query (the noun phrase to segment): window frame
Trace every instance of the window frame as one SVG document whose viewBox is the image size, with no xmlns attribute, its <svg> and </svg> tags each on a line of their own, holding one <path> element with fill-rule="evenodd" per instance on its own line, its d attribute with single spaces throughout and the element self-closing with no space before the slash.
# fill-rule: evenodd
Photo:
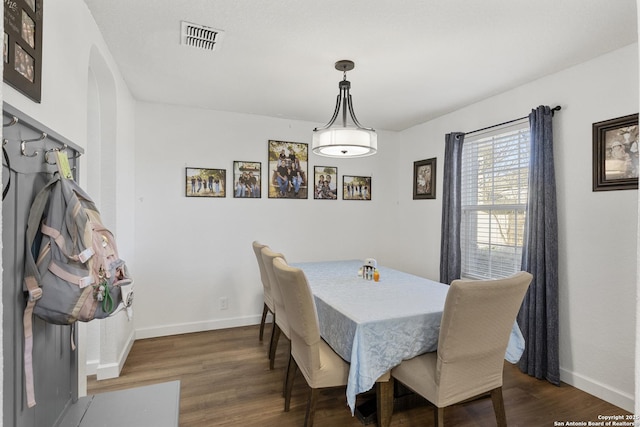
<svg viewBox="0 0 640 427">
<path fill-rule="evenodd" d="M 526 118 L 506 125 L 494 127 L 482 133 L 466 137 L 463 146 L 461 170 L 461 222 L 460 227 L 461 277 L 471 279 L 490 279 L 506 277 L 520 270 L 527 210 L 528 187 L 531 147 L 529 123 Z M 506 220 L 508 226 L 513 225 L 513 230 L 509 227 L 506 237 L 501 228 Z M 485 196 L 482 202 L 479 195 Z M 501 203 L 499 197 L 504 196 Z"/>
</svg>

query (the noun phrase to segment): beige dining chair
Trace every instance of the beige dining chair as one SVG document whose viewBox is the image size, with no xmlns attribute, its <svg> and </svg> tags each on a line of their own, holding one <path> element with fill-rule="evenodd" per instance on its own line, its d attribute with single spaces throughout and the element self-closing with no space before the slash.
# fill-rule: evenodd
<svg viewBox="0 0 640 427">
<path fill-rule="evenodd" d="M 275 258 L 273 262 L 274 272 L 282 292 L 284 303 L 290 326 L 291 353 L 287 372 L 285 398 L 285 412 L 289 412 L 292 389 L 297 369 L 301 371 L 310 389 L 307 405 L 304 426 L 312 427 L 319 390 L 320 389 L 347 385 L 349 366 L 326 342 L 321 339 L 316 308 L 312 293 L 303 271 L 297 268 L 289 266 L 283 258 Z"/>
<path fill-rule="evenodd" d="M 271 293 L 274 305 L 275 313 L 275 322 L 272 333 L 269 350 L 270 370 L 274 369 L 275 356 L 280 336 L 283 333 L 287 339 L 290 339 L 289 326 L 287 315 L 282 298 L 282 293 L 274 276 L 273 267 L 273 260 L 278 257 L 284 258 L 283 254 L 275 252 L 268 247 L 261 248 L 261 252 L 266 273 L 271 287 Z"/>
<path fill-rule="evenodd" d="M 271 313 L 274 319 L 273 323 L 275 324 L 275 311 L 271 288 L 262 256 L 261 249 L 268 246 L 260 243 L 257 241 L 253 241 L 252 244 L 253 250 L 255 254 L 259 268 L 261 281 L 263 286 L 263 309 L 259 332 L 259 340 L 263 342 L 263 339 L 265 324 L 268 313 Z"/>
<path fill-rule="evenodd" d="M 519 272 L 507 278 L 494 280 L 456 280 L 452 282 L 446 298 L 441 323 L 437 351 L 424 354 L 403 362 L 392 370 L 392 377 L 429 401 L 436 407 L 434 411 L 435 426 L 444 427 L 444 408 L 490 392 L 498 427 L 507 426 L 502 390 L 504 358 L 511 330 L 533 275 L 526 272 Z"/>
</svg>

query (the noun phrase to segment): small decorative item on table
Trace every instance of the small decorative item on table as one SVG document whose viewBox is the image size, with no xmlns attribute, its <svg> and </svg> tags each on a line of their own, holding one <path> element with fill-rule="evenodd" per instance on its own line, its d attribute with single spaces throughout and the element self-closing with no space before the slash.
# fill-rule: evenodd
<svg viewBox="0 0 640 427">
<path fill-rule="evenodd" d="M 361 276 L 363 279 L 368 280 L 374 280 L 374 272 L 376 271 L 377 267 L 377 263 L 375 259 L 371 258 L 364 259 L 364 263 L 360 270 L 363 271 L 361 275 L 359 271 L 359 277 Z"/>
</svg>

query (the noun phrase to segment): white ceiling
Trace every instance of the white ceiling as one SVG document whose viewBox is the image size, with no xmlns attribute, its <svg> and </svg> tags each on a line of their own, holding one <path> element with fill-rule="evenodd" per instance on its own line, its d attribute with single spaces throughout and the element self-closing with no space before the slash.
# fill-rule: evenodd
<svg viewBox="0 0 640 427">
<path fill-rule="evenodd" d="M 343 59 L 353 60 L 357 67 L 346 75 L 351 82 L 354 109 L 361 124 L 379 129 L 401 130 L 632 43 L 638 41 L 636 0 L 204 0 L 85 0 L 95 19 L 134 97 L 139 100 L 326 123 L 332 115 L 342 73 L 334 69 L 334 62 Z M 211 52 L 180 45 L 180 24 L 183 20 L 225 31 L 220 49 Z"/>
</svg>

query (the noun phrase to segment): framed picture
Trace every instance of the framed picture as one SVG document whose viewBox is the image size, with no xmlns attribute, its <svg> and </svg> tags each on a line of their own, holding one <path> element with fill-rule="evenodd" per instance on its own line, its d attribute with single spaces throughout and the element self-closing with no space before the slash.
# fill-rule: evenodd
<svg viewBox="0 0 640 427">
<path fill-rule="evenodd" d="M 269 179 L 268 192 L 268 198 L 306 199 L 308 196 L 308 184 L 307 180 L 308 164 L 308 144 L 304 143 L 268 140 L 268 175 Z"/>
<path fill-rule="evenodd" d="M 436 191 L 436 158 L 423 160 L 414 162 L 413 179 L 413 199 L 435 199 Z"/>
<path fill-rule="evenodd" d="M 338 198 L 337 189 L 337 167 L 319 166 L 314 166 L 314 199 L 336 200 Z"/>
<path fill-rule="evenodd" d="M 234 187 L 234 198 L 261 198 L 261 163 L 258 162 L 233 161 Z"/>
<path fill-rule="evenodd" d="M 185 175 L 185 197 L 226 197 L 226 169 L 193 168 L 187 167 Z"/>
<path fill-rule="evenodd" d="M 638 128 L 638 113 L 601 122 L 593 123 L 593 191 L 600 191 L 634 189 L 638 189 L 639 165 Z"/>
<path fill-rule="evenodd" d="M 343 175 L 343 200 L 371 200 L 372 191 L 371 190 L 371 177 L 361 176 L 355 176 Z"/>
<path fill-rule="evenodd" d="M 42 65 L 42 27 L 43 17 L 42 0 L 12 0 L 4 2 L 4 36 L 3 57 L 4 63 L 3 80 L 10 85 L 34 101 L 39 103 L 41 99 Z"/>
</svg>

